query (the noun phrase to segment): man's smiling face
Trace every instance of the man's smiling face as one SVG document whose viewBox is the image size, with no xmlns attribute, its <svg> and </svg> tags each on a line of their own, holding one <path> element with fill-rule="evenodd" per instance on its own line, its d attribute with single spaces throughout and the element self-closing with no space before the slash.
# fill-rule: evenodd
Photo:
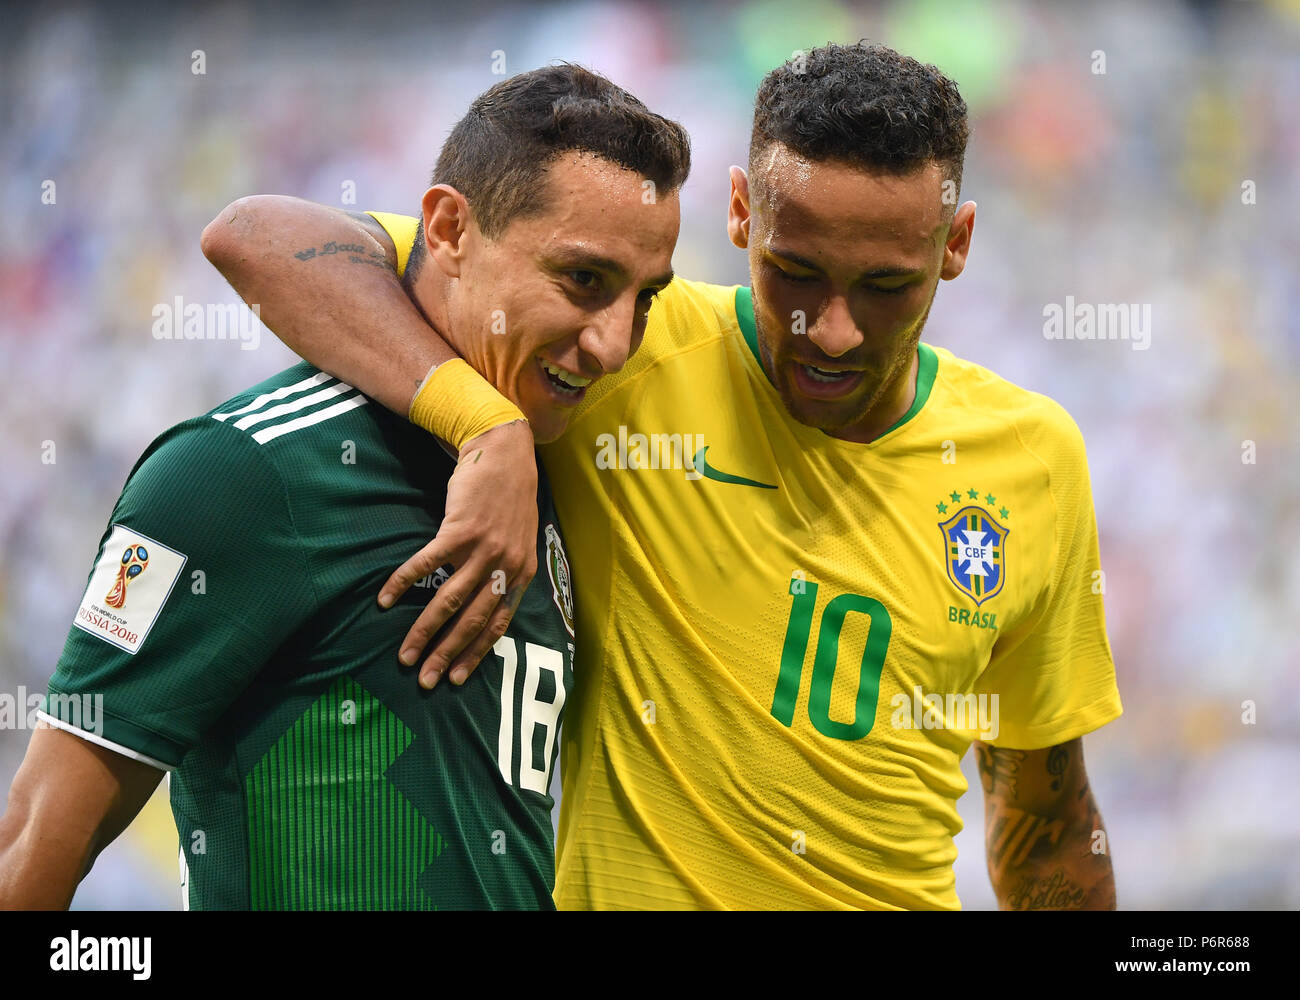
<svg viewBox="0 0 1300 1000">
<path fill-rule="evenodd" d="M 765 150 L 749 178 L 734 167 L 729 227 L 734 242 L 749 252 L 756 325 L 764 367 L 790 413 L 799 421 L 848 440 L 872 441 L 907 409 L 916 348 L 940 279 L 955 278 L 963 268 L 976 206 L 969 202 L 954 213 L 944 202 L 943 173 L 938 163 L 930 162 L 902 175 L 831 160 L 809 161 L 778 142 Z"/>
<path fill-rule="evenodd" d="M 525 412 L 539 444 L 556 439 L 564 430 L 589 381 L 619 370 L 641 343 L 652 298 L 672 279 L 671 260 L 679 230 L 680 210 L 676 191 L 648 199 L 643 177 L 597 155 L 571 151 L 556 158 L 546 171 L 543 210 L 514 218 L 496 239 L 488 239 L 471 222 L 459 275 L 448 300 L 455 345 L 464 358 Z"/>
</svg>

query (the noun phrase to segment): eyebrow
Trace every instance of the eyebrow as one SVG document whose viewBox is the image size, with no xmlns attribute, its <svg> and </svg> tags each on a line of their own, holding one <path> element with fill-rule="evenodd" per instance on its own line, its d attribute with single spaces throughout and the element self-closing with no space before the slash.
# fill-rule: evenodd
<svg viewBox="0 0 1300 1000">
<path fill-rule="evenodd" d="M 863 273 L 862 277 L 869 279 L 876 279 L 902 277 L 914 277 L 922 272 L 924 268 L 906 268 L 885 267 L 873 269 Z M 821 267 L 815 263 L 794 253 L 778 249 L 774 247 L 768 247 L 768 253 L 808 270 L 821 271 Z"/>
<path fill-rule="evenodd" d="M 605 271 L 621 279 L 626 279 L 627 273 L 622 264 L 614 259 L 575 248 L 562 248 L 549 255 L 554 262 L 570 268 L 579 267 Z M 649 287 L 666 287 L 674 280 L 675 272 L 670 270 L 652 278 L 645 284 Z"/>
</svg>

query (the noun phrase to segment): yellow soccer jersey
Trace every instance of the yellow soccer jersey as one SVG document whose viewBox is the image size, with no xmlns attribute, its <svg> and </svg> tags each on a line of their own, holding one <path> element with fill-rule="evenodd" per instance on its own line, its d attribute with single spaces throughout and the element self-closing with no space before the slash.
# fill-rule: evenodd
<svg viewBox="0 0 1300 1000">
<path fill-rule="evenodd" d="M 541 449 L 573 562 L 578 637 L 575 682 L 563 736 L 563 784 L 555 898 L 560 908 L 958 908 L 953 871 L 958 799 L 967 789 L 959 764 L 972 739 L 1025 750 L 1047 747 L 1088 733 L 1121 714 L 1096 574 L 1100 560 L 1083 440 L 1061 406 L 940 349 L 921 345 L 916 402 L 895 427 L 868 445 L 836 439 L 791 418 L 758 362 L 750 291 L 677 280 L 656 301 L 642 348 L 621 373 L 595 382 L 563 438 Z"/>
</svg>

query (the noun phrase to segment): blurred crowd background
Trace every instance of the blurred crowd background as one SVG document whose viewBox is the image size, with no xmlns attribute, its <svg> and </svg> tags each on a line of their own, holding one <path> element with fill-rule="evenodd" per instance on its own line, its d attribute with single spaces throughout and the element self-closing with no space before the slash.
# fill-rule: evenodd
<svg viewBox="0 0 1300 1000">
<path fill-rule="evenodd" d="M 1300 446 L 1295 428 L 1300 374 L 1300 1 L 1077 4 L 699 0 L 683 3 L 217 5 L 196 12 L 173 4 L 32 5 L 7 10 L 0 41 L 0 359 L 6 379 L 0 414 L 0 694 L 42 691 L 59 655 L 109 512 L 136 458 L 158 432 L 293 362 L 269 333 L 253 351 L 232 342 L 161 342 L 150 336 L 155 303 L 238 301 L 198 249 L 201 228 L 232 199 L 254 192 L 285 193 L 352 208 L 415 212 L 441 141 L 471 99 L 502 77 L 563 58 L 596 68 L 690 130 L 695 150 L 675 268 L 687 277 L 747 284 L 745 257 L 725 240 L 727 166 L 745 162 L 753 95 L 761 75 L 800 48 L 867 37 L 934 63 L 959 82 L 974 128 L 961 197 L 979 202 L 973 250 L 964 276 L 939 288 L 926 338 L 1058 400 L 1075 416 L 1087 440 L 1106 579 L 1106 610 L 1126 714 L 1086 740 L 1089 770 L 1110 834 L 1122 908 L 1293 908 L 1300 905 L 1300 638 Z M 177 908 L 176 831 L 161 793 L 82 885 L 77 907 Z M 1053 341 L 1043 337 L 1046 304 L 1076 302 L 1150 304 L 1150 349 L 1122 341 Z M 982 796 L 970 754 L 956 877 L 967 908 L 995 906 L 984 866 Z M 0 790 L 7 789 L 30 734 L 0 730 Z"/>
</svg>

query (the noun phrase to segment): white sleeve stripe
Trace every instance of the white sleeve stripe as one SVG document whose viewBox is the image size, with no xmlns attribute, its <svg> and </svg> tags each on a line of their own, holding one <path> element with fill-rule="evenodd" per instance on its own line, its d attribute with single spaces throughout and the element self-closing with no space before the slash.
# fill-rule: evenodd
<svg viewBox="0 0 1300 1000">
<path fill-rule="evenodd" d="M 246 429 L 256 424 L 280 417 L 309 407 L 321 402 L 352 391 L 353 387 L 345 383 L 338 382 L 332 385 L 290 402 L 283 403 L 266 410 L 243 417 L 232 425 L 239 429 Z"/>
<path fill-rule="evenodd" d="M 146 764 L 170 773 L 174 768 L 153 758 L 91 732 L 72 725 L 54 717 L 42 710 L 38 710 L 36 718 L 56 728 L 66 731 L 97 745 L 104 747 L 129 758 Z"/>
<path fill-rule="evenodd" d="M 366 404 L 370 401 L 362 393 L 356 394 L 326 408 L 298 418 L 264 428 L 252 434 L 253 439 L 260 444 L 302 428 L 316 424 Z"/>
<path fill-rule="evenodd" d="M 301 392 L 329 381 L 333 378 L 322 371 L 317 374 L 292 385 L 261 395 L 245 406 L 237 410 L 225 413 L 213 414 L 214 419 L 223 422 L 229 418 L 243 414 L 259 409 L 268 402 Z"/>
</svg>

